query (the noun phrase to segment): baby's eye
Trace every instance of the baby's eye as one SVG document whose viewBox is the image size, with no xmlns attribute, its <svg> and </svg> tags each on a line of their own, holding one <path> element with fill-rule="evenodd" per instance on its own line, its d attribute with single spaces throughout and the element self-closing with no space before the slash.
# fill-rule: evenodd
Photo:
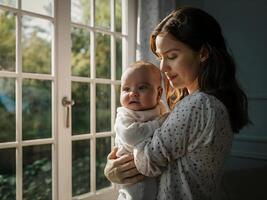
<svg viewBox="0 0 267 200">
<path fill-rule="evenodd" d="M 130 88 L 126 87 L 122 88 L 122 91 L 127 92 L 131 91 L 130 90 Z"/>
<path fill-rule="evenodd" d="M 139 90 L 144 90 L 148 89 L 148 86 L 144 85 L 143 85 L 139 87 Z"/>
</svg>

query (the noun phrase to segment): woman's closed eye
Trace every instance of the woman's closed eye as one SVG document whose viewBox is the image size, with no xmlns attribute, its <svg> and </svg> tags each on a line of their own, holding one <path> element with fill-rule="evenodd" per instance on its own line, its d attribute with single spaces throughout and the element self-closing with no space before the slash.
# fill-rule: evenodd
<svg viewBox="0 0 267 200">
<path fill-rule="evenodd" d="M 165 58 L 165 59 L 172 60 L 176 59 L 178 56 L 179 55 L 167 55 Z M 156 59 L 160 61 L 164 58 L 160 56 L 157 56 Z"/>
<path fill-rule="evenodd" d="M 173 54 L 169 55 L 167 55 L 167 59 L 172 60 L 176 59 L 178 56 L 179 55 Z"/>
</svg>

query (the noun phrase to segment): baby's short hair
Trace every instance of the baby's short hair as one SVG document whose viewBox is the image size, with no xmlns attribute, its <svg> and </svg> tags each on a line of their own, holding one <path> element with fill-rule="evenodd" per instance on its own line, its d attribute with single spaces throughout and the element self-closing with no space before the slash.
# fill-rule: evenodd
<svg viewBox="0 0 267 200">
<path fill-rule="evenodd" d="M 152 63 L 151 63 L 147 61 L 139 60 L 141 61 L 137 61 L 131 64 L 130 65 L 128 69 L 130 68 L 134 69 L 138 69 L 142 68 L 147 70 L 158 75 L 159 75 L 160 81 L 161 79 L 161 73 L 158 67 Z M 125 72 L 127 70 L 126 68 Z"/>
<path fill-rule="evenodd" d="M 134 63 L 130 64 L 130 68 L 141 68 L 143 67 L 149 69 L 155 70 L 159 72 L 160 72 L 159 68 L 152 63 L 151 63 L 147 61 L 139 60 L 141 61 L 132 62 Z"/>
</svg>

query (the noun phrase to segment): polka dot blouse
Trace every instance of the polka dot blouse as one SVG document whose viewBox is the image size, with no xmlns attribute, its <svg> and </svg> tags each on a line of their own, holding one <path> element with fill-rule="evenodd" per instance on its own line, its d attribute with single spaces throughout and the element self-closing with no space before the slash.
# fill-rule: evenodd
<svg viewBox="0 0 267 200">
<path fill-rule="evenodd" d="M 160 128 L 156 129 L 153 136 L 147 139 L 135 146 L 134 153 L 136 167 L 141 173 L 147 176 L 159 176 L 159 185 L 157 197 L 158 200 L 198 200 L 219 199 L 220 195 L 220 184 L 223 171 L 223 167 L 226 160 L 230 153 L 232 143 L 233 133 L 230 123 L 228 113 L 225 106 L 218 99 L 213 96 L 197 91 L 192 94 L 187 96 L 179 102 Z"/>
</svg>

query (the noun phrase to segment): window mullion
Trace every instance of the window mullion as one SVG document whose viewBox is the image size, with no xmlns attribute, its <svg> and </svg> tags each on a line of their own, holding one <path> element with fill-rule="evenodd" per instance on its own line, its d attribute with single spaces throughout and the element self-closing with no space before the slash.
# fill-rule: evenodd
<svg viewBox="0 0 267 200">
<path fill-rule="evenodd" d="M 22 17 L 20 12 L 17 12 L 16 23 L 16 74 L 18 75 L 16 79 L 16 139 L 18 143 L 18 146 L 16 152 L 16 199 L 19 200 L 23 199 L 23 184 L 22 179 L 23 175 L 22 150 L 22 101 L 22 80 L 21 76 L 22 72 L 22 65 L 21 44 L 21 25 L 22 27 L 21 21 Z M 20 11 L 21 5 L 21 0 L 19 0 L 18 3 L 18 8 Z"/>
<path fill-rule="evenodd" d="M 70 101 L 71 97 L 71 37 L 70 39 L 71 31 L 71 0 L 57 0 L 55 6 L 56 6 L 55 19 L 55 34 L 56 72 L 55 71 L 56 77 L 55 82 L 57 93 L 56 103 L 57 111 L 57 135 L 56 148 L 58 152 L 57 157 L 57 172 L 58 180 L 57 187 L 58 191 L 57 198 L 59 200 L 72 200 L 72 182 L 71 178 L 72 170 L 72 156 L 71 149 L 72 151 L 71 134 L 71 128 L 66 128 L 66 108 L 62 106 L 61 100 L 66 96 Z M 71 108 L 70 110 L 70 117 L 71 115 Z"/>
<path fill-rule="evenodd" d="M 94 81 L 90 83 L 90 111 L 91 109 L 90 116 L 90 131 L 92 135 L 92 139 L 90 141 L 90 178 L 91 192 L 94 193 L 96 192 L 96 84 Z M 93 80 L 96 78 L 96 72 L 95 67 L 96 69 L 95 60 L 95 32 L 91 30 L 90 31 L 90 71 L 91 69 L 90 75 Z M 93 28 L 95 25 L 95 0 L 91 0 L 90 3 L 90 24 Z"/>
</svg>

